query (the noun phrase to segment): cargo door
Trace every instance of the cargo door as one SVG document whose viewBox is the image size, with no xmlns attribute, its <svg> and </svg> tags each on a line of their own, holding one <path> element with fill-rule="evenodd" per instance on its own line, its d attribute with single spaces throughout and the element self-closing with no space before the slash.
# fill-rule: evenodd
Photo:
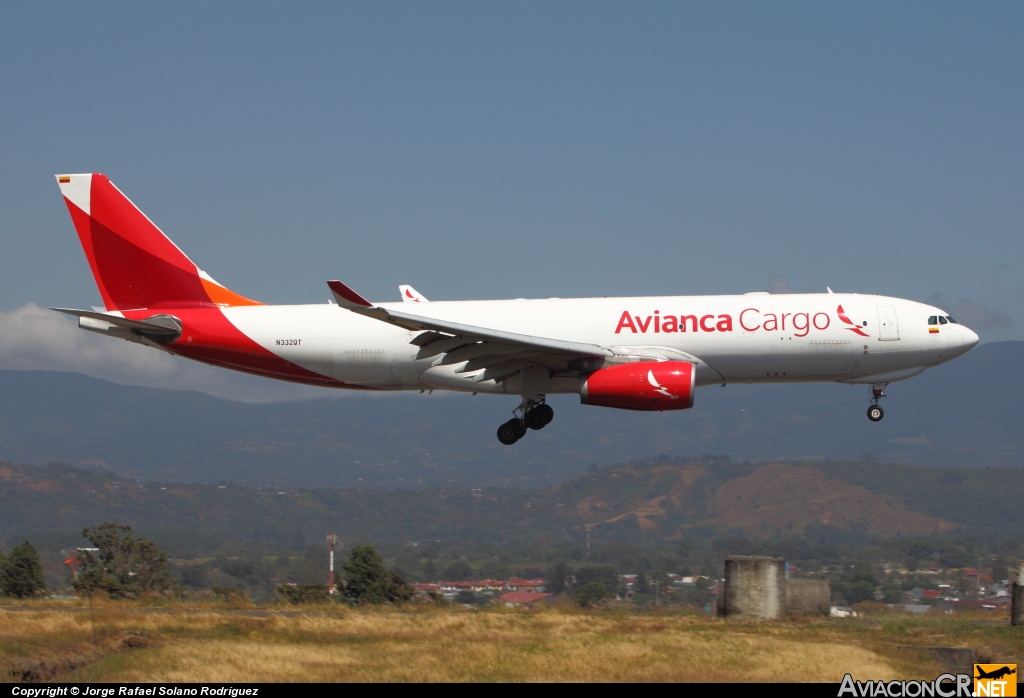
<svg viewBox="0 0 1024 698">
<path fill-rule="evenodd" d="M 879 325 L 878 336 L 879 340 L 886 341 L 899 340 L 900 338 L 896 311 L 894 307 L 890 306 L 878 306 L 877 313 Z"/>
<path fill-rule="evenodd" d="M 852 370 L 853 352 L 855 348 L 851 340 L 827 339 L 825 340 L 811 340 L 810 345 L 810 350 L 808 358 L 809 372 L 812 376 L 824 377 L 833 374 L 841 376 L 848 374 Z"/>
</svg>

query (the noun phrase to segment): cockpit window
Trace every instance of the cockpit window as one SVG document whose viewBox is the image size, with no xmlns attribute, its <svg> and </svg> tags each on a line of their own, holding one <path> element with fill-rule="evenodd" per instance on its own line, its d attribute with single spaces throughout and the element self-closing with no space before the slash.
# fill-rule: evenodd
<svg viewBox="0 0 1024 698">
<path fill-rule="evenodd" d="M 954 324 L 959 324 L 950 316 L 945 316 L 945 319 L 949 321 L 949 323 Z"/>
<path fill-rule="evenodd" d="M 944 325 L 949 323 L 945 317 L 939 316 L 939 320 L 940 324 Z"/>
<path fill-rule="evenodd" d="M 937 320 L 937 316 L 930 316 L 928 319 L 928 325 L 934 325 L 938 324 Z"/>
</svg>

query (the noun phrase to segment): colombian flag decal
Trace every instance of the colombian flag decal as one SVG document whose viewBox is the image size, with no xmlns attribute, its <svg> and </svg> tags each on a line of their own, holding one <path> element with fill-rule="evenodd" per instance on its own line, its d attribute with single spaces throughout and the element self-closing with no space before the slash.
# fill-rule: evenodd
<svg viewBox="0 0 1024 698">
<path fill-rule="evenodd" d="M 70 176 L 60 176 L 59 179 L 59 183 L 63 184 L 64 183 L 70 183 L 71 180 Z"/>
<path fill-rule="evenodd" d="M 938 334 L 939 332 L 939 328 L 937 327 L 929 327 L 929 333 L 932 334 Z"/>
</svg>

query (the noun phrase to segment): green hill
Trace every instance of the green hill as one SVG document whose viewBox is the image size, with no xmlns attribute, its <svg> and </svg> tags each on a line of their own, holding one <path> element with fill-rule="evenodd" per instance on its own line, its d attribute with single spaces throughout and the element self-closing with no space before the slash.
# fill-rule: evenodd
<svg viewBox="0 0 1024 698">
<path fill-rule="evenodd" d="M 37 467 L 0 462 L 0 545 L 6 547 L 26 536 L 43 537 L 53 548 L 78 545 L 81 528 L 112 520 L 151 534 L 172 550 L 195 553 L 229 540 L 299 547 L 334 530 L 344 541 L 399 544 L 411 541 L 538 546 L 581 541 L 588 533 L 596 539 L 660 545 L 729 534 L 758 539 L 850 532 L 879 537 L 922 536 L 958 531 L 990 532 L 1019 530 L 1024 522 L 1019 493 L 1024 490 L 1024 469 L 940 469 L 865 462 L 777 463 L 732 463 L 720 459 L 689 462 L 664 458 L 602 468 L 545 490 L 502 488 L 385 490 L 345 488 L 262 489 L 233 486 L 143 483 L 103 473 L 60 465 Z"/>
</svg>

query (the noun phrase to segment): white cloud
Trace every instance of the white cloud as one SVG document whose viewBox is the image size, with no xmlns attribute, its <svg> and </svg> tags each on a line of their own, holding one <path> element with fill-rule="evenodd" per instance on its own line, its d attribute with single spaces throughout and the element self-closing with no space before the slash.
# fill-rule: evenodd
<svg viewBox="0 0 1024 698">
<path fill-rule="evenodd" d="M 122 384 L 199 391 L 227 399 L 249 402 L 268 402 L 330 396 L 340 392 L 261 378 L 193 362 L 150 347 L 101 336 L 78 328 L 76 322 L 66 316 L 30 303 L 12 311 L 0 311 L 0 369 L 17 370 L 47 370 L 76 372 Z"/>
</svg>

